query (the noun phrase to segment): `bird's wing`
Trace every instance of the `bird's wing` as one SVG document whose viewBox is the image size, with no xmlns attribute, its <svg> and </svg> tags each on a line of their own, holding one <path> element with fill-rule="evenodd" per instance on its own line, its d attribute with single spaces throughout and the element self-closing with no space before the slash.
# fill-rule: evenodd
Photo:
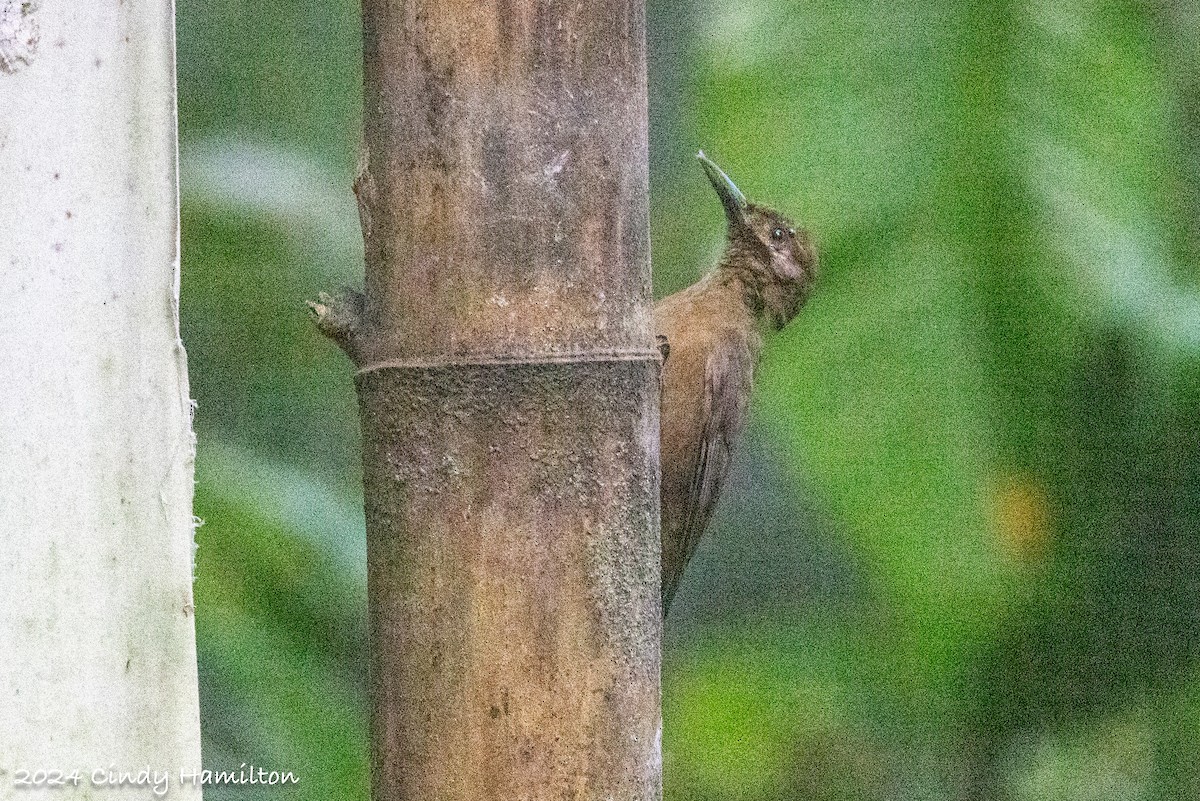
<svg viewBox="0 0 1200 801">
<path fill-rule="evenodd" d="M 744 427 L 753 377 L 754 365 L 749 346 L 743 337 L 729 334 L 709 353 L 705 368 L 703 425 L 684 520 L 679 551 L 681 557 L 676 575 L 668 578 L 670 585 L 664 588 L 664 609 L 669 605 L 686 565 L 690 560 L 712 516 L 731 461 L 732 451 Z"/>
</svg>

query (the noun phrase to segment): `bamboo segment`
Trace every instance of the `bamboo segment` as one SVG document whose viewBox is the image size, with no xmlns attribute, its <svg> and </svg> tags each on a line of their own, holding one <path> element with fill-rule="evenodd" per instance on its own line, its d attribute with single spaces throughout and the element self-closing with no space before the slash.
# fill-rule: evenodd
<svg viewBox="0 0 1200 801">
<path fill-rule="evenodd" d="M 390 801 L 556 799 L 654 799 L 660 796 L 658 445 L 658 354 L 652 343 L 648 230 L 644 10 L 642 2 L 454 2 L 366 0 L 364 4 L 364 166 L 356 185 L 366 245 L 366 297 L 313 304 L 323 330 L 338 340 L 356 362 L 363 438 L 372 655 L 373 797 Z"/>
</svg>

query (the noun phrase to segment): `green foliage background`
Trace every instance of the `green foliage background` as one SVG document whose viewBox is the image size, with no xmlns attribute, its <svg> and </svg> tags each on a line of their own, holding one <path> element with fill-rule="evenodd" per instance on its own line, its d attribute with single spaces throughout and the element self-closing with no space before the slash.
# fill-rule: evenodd
<svg viewBox="0 0 1200 801">
<path fill-rule="evenodd" d="M 751 196 L 786 209 L 814 230 L 823 250 L 819 295 L 766 355 L 748 441 L 716 526 L 672 612 L 663 658 L 666 799 L 1200 799 L 1200 285 L 1200 12 L 1194 3 L 1006 2 L 952 4 L 923 1 L 842 6 L 800 0 L 649 2 L 653 257 L 659 295 L 691 283 L 721 246 L 721 212 L 690 156 L 703 145 Z M 302 783 L 293 789 L 209 790 L 207 798 L 366 798 L 364 556 L 354 403 L 346 363 L 312 331 L 301 302 L 321 289 L 361 281 L 361 247 L 350 189 L 361 99 L 358 4 L 181 0 L 178 7 L 184 267 L 183 321 L 199 411 L 197 612 L 206 767 L 257 765 L 296 771 Z"/>
</svg>

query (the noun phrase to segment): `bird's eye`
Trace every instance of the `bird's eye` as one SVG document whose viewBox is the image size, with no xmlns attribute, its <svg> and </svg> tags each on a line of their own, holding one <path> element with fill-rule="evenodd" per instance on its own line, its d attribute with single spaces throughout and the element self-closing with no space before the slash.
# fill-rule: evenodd
<svg viewBox="0 0 1200 801">
<path fill-rule="evenodd" d="M 780 228 L 775 228 L 772 232 L 772 238 L 776 240 L 782 239 L 783 235 L 783 230 Z"/>
</svg>

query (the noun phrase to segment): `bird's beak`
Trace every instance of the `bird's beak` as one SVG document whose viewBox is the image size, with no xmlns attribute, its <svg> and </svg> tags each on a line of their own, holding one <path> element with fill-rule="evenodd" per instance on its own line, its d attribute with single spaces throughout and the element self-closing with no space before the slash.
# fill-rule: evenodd
<svg viewBox="0 0 1200 801">
<path fill-rule="evenodd" d="M 748 206 L 748 202 L 745 196 L 722 169 L 704 154 L 702 150 L 697 152 L 696 157 L 705 171 L 710 182 L 720 198 L 730 224 L 745 224 L 745 210 Z"/>
</svg>

